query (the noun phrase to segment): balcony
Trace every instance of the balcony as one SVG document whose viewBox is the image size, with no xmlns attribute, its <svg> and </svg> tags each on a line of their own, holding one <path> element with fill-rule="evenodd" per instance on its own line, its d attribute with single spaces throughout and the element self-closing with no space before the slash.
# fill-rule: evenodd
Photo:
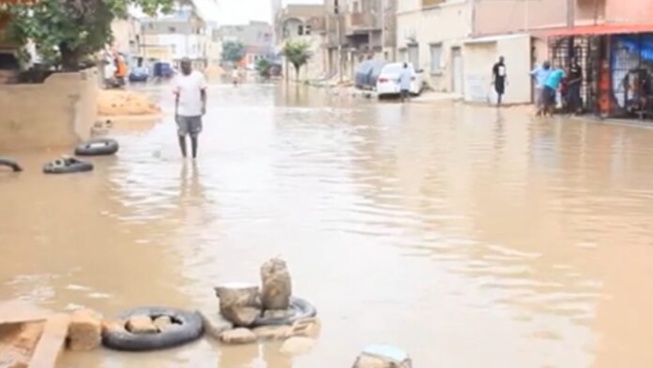
<svg viewBox="0 0 653 368">
<path fill-rule="evenodd" d="M 350 13 L 345 16 L 345 22 L 346 36 L 354 35 L 376 30 L 381 30 L 381 14 L 365 13 Z"/>
</svg>

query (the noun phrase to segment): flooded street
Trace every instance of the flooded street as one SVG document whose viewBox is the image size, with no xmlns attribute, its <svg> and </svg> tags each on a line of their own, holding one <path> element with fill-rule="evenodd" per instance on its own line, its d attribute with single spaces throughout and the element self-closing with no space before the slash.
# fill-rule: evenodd
<svg viewBox="0 0 653 368">
<path fill-rule="evenodd" d="M 167 89 L 150 91 L 161 99 L 166 115 L 162 122 L 134 124 L 113 134 L 122 145 L 116 157 L 94 158 L 94 173 L 45 177 L 40 165 L 65 151 L 11 153 L 27 170 L 19 175 L 0 172 L 0 245 L 0 298 L 23 298 L 57 311 L 84 305 L 111 316 L 131 307 L 159 304 L 187 308 L 218 308 L 212 286 L 225 281 L 258 281 L 260 263 L 279 254 L 288 261 L 296 294 L 316 304 L 323 326 L 316 348 L 308 355 L 290 359 L 277 353 L 278 345 L 226 347 L 206 339 L 182 348 L 163 352 L 132 354 L 114 352 L 66 353 L 64 367 L 154 367 L 287 368 L 350 367 L 361 348 L 375 342 L 399 345 L 410 352 L 415 368 L 534 367 L 610 367 L 647 368 L 653 366 L 653 276 L 653 130 L 559 119 L 532 120 L 523 108 L 499 110 L 447 102 L 405 105 L 331 96 L 319 90 L 284 91 L 273 85 L 211 86 L 209 110 L 204 122 L 198 162 L 180 159 L 171 112 L 173 98 Z"/>
</svg>

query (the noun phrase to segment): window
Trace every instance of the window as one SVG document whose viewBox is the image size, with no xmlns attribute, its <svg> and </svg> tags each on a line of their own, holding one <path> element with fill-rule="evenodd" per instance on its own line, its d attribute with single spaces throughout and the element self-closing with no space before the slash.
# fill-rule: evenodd
<svg viewBox="0 0 653 368">
<path fill-rule="evenodd" d="M 170 33 L 174 33 L 176 32 L 176 28 L 174 27 L 168 27 L 168 32 Z"/>
<path fill-rule="evenodd" d="M 419 56 L 419 46 L 416 44 L 412 44 L 407 47 L 408 54 L 408 61 L 414 65 L 416 69 L 420 69 Z"/>
<path fill-rule="evenodd" d="M 297 29 L 297 31 L 298 29 L 297 34 L 301 36 L 302 35 L 304 34 L 304 29 L 303 25 L 298 25 Z"/>
<path fill-rule="evenodd" d="M 305 35 L 310 35 L 311 33 L 311 27 L 310 25 L 306 25 L 305 30 Z"/>
<path fill-rule="evenodd" d="M 442 44 L 438 43 L 436 44 L 431 44 L 430 47 L 430 54 L 431 62 L 430 71 L 433 73 L 438 72 L 441 68 L 442 46 Z"/>
</svg>

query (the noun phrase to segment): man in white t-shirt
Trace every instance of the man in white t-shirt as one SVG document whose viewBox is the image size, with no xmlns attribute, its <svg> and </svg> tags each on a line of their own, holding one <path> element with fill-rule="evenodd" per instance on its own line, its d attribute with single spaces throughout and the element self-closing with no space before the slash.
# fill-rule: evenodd
<svg viewBox="0 0 653 368">
<path fill-rule="evenodd" d="M 175 118 L 178 128 L 179 144 L 183 158 L 187 156 L 186 143 L 186 136 L 190 135 L 191 140 L 192 156 L 194 160 L 197 155 L 198 141 L 198 137 L 202 129 L 202 117 L 206 112 L 206 102 L 207 98 L 206 89 L 206 81 L 204 75 L 198 71 L 192 71 L 191 62 L 188 58 L 183 58 L 180 63 L 181 71 L 175 78 L 173 85 L 175 96 Z"/>
</svg>

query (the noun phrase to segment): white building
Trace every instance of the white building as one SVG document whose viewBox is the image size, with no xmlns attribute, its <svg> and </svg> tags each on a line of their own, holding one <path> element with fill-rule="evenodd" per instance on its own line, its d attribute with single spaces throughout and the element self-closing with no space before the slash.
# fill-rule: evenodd
<svg viewBox="0 0 653 368">
<path fill-rule="evenodd" d="M 212 39 L 211 29 L 201 17 L 196 13 L 192 7 L 182 7 L 173 15 L 142 20 L 143 46 L 143 54 L 148 60 L 152 58 L 177 63 L 184 57 L 190 58 L 195 68 L 204 68 L 208 65 Z"/>
<path fill-rule="evenodd" d="M 455 92 L 460 94 L 464 94 L 463 47 L 463 42 L 472 32 L 472 0 L 399 0 L 397 4 L 397 47 L 399 52 L 398 59 L 402 61 L 408 61 L 414 64 L 416 68 L 424 70 L 426 82 L 437 91 Z"/>
</svg>

